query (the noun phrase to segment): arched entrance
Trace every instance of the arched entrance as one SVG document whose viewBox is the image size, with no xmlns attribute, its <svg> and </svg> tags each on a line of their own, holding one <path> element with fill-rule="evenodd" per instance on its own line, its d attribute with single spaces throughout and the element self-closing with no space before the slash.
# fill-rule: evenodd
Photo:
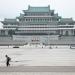
<svg viewBox="0 0 75 75">
<path fill-rule="evenodd" d="M 68 30 L 67 32 L 66 30 L 65 35 L 68 36 L 69 34 Z"/>
<path fill-rule="evenodd" d="M 75 29 L 74 31 L 74 37 L 75 35 Z"/>
</svg>

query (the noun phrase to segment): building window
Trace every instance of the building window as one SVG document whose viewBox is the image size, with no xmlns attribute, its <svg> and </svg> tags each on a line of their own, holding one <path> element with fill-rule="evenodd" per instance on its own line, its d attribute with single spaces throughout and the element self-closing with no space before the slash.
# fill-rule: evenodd
<svg viewBox="0 0 75 75">
<path fill-rule="evenodd" d="M 5 31 L 3 30 L 1 30 L 1 35 L 5 35 Z"/>
<path fill-rule="evenodd" d="M 26 20 L 27 22 L 27 19 Z"/>
</svg>

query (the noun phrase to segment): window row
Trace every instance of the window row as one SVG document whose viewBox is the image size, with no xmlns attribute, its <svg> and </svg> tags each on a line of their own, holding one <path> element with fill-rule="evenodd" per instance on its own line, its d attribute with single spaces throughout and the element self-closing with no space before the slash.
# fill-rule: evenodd
<svg viewBox="0 0 75 75">
<path fill-rule="evenodd" d="M 55 18 L 46 19 L 42 19 L 38 18 L 40 19 L 25 19 L 25 21 L 57 21 L 57 19 Z"/>
</svg>

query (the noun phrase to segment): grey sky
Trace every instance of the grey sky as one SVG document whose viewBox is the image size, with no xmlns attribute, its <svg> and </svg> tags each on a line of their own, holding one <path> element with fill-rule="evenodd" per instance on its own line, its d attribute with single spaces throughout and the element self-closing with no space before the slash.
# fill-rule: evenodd
<svg viewBox="0 0 75 75">
<path fill-rule="evenodd" d="M 0 0 L 0 20 L 3 20 L 5 18 L 15 18 L 16 16 L 20 16 L 18 15 L 23 12 L 21 11 L 28 8 L 28 5 L 35 6 L 46 6 L 50 5 L 51 9 L 54 9 L 56 14 L 57 13 L 60 15 L 58 16 L 67 17 L 72 17 L 75 21 L 75 0 Z"/>
</svg>

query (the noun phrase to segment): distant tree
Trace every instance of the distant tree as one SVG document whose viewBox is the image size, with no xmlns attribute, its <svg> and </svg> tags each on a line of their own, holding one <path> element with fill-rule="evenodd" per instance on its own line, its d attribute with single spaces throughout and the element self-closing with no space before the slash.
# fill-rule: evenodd
<svg viewBox="0 0 75 75">
<path fill-rule="evenodd" d="M 9 36 L 11 36 L 16 33 L 15 32 L 14 30 L 9 30 L 8 33 Z"/>
</svg>

